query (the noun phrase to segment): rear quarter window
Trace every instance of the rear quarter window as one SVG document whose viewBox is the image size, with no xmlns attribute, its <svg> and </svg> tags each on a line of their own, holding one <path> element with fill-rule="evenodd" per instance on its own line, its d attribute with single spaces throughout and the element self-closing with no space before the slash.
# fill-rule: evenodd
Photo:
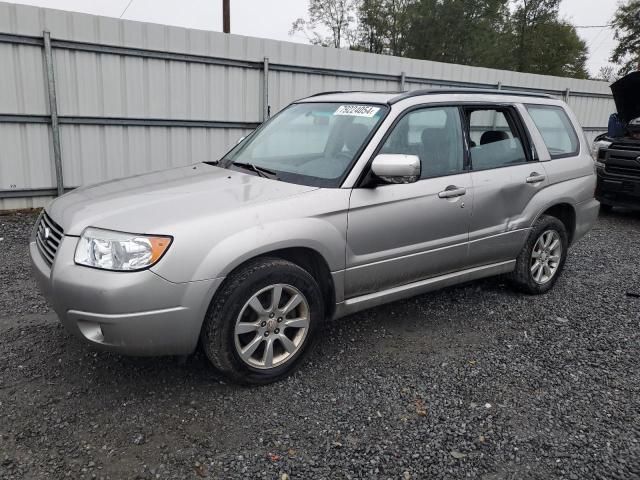
<svg viewBox="0 0 640 480">
<path fill-rule="evenodd" d="M 577 135 L 569 118 L 563 108 L 558 106 L 528 105 L 527 109 L 532 119 L 539 131 L 542 137 L 552 159 L 568 157 L 577 155 L 579 150 L 579 140 Z"/>
</svg>

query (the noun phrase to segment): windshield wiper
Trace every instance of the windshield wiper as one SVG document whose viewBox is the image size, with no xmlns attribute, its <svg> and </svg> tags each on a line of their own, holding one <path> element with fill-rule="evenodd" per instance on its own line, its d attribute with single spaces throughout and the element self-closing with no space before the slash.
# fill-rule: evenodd
<svg viewBox="0 0 640 480">
<path fill-rule="evenodd" d="M 263 168 L 251 163 L 246 163 L 234 162 L 229 166 L 237 166 L 241 168 L 255 172 L 259 176 L 265 178 L 274 179 L 278 178 L 276 173 L 268 169 Z"/>
</svg>

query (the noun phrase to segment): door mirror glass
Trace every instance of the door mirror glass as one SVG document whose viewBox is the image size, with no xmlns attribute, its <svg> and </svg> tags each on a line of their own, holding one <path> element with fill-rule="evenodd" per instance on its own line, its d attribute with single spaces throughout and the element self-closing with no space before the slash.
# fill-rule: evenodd
<svg viewBox="0 0 640 480">
<path fill-rule="evenodd" d="M 372 168 L 372 172 L 379 178 L 385 182 L 394 184 L 413 183 L 420 179 L 421 165 L 420 158 L 416 155 L 394 154 L 380 154 L 373 159 Z"/>
</svg>

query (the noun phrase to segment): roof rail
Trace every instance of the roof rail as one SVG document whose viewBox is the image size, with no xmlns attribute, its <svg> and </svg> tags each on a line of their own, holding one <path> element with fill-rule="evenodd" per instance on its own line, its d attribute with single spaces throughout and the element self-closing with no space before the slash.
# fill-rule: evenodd
<svg viewBox="0 0 640 480">
<path fill-rule="evenodd" d="M 308 96 L 303 98 L 310 98 L 325 95 L 333 94 L 350 93 L 355 93 L 359 91 L 355 90 L 352 90 L 350 91 L 330 91 L 318 92 L 314 94 Z"/>
<path fill-rule="evenodd" d="M 325 91 L 316 93 L 302 98 L 311 98 L 324 95 L 339 94 L 353 93 L 376 94 L 399 94 L 404 93 L 396 90 L 392 91 L 383 91 L 369 90 L 371 91 L 363 90 L 343 90 L 341 91 Z"/>
<path fill-rule="evenodd" d="M 468 88 L 464 89 L 458 88 L 444 88 L 440 89 L 429 89 L 417 90 L 406 92 L 391 99 L 387 102 L 391 105 L 408 98 L 424 95 L 449 94 L 467 94 L 480 93 L 498 95 L 521 96 L 543 98 L 554 98 L 553 96 L 543 93 L 536 93 L 516 90 L 482 89 Z"/>
</svg>

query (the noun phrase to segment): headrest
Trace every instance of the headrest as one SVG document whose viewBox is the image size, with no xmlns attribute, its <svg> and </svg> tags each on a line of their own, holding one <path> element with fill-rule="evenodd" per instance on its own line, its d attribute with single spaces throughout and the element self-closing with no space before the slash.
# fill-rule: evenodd
<svg viewBox="0 0 640 480">
<path fill-rule="evenodd" d="M 480 145 L 483 145 L 501 141 L 509 139 L 509 137 L 507 133 L 503 131 L 487 131 L 482 134 L 480 141 Z"/>
<path fill-rule="evenodd" d="M 441 128 L 430 128 L 428 127 L 422 130 L 421 137 L 421 141 L 423 145 L 432 144 L 442 140 L 443 138 L 443 134 L 445 129 Z"/>
</svg>

